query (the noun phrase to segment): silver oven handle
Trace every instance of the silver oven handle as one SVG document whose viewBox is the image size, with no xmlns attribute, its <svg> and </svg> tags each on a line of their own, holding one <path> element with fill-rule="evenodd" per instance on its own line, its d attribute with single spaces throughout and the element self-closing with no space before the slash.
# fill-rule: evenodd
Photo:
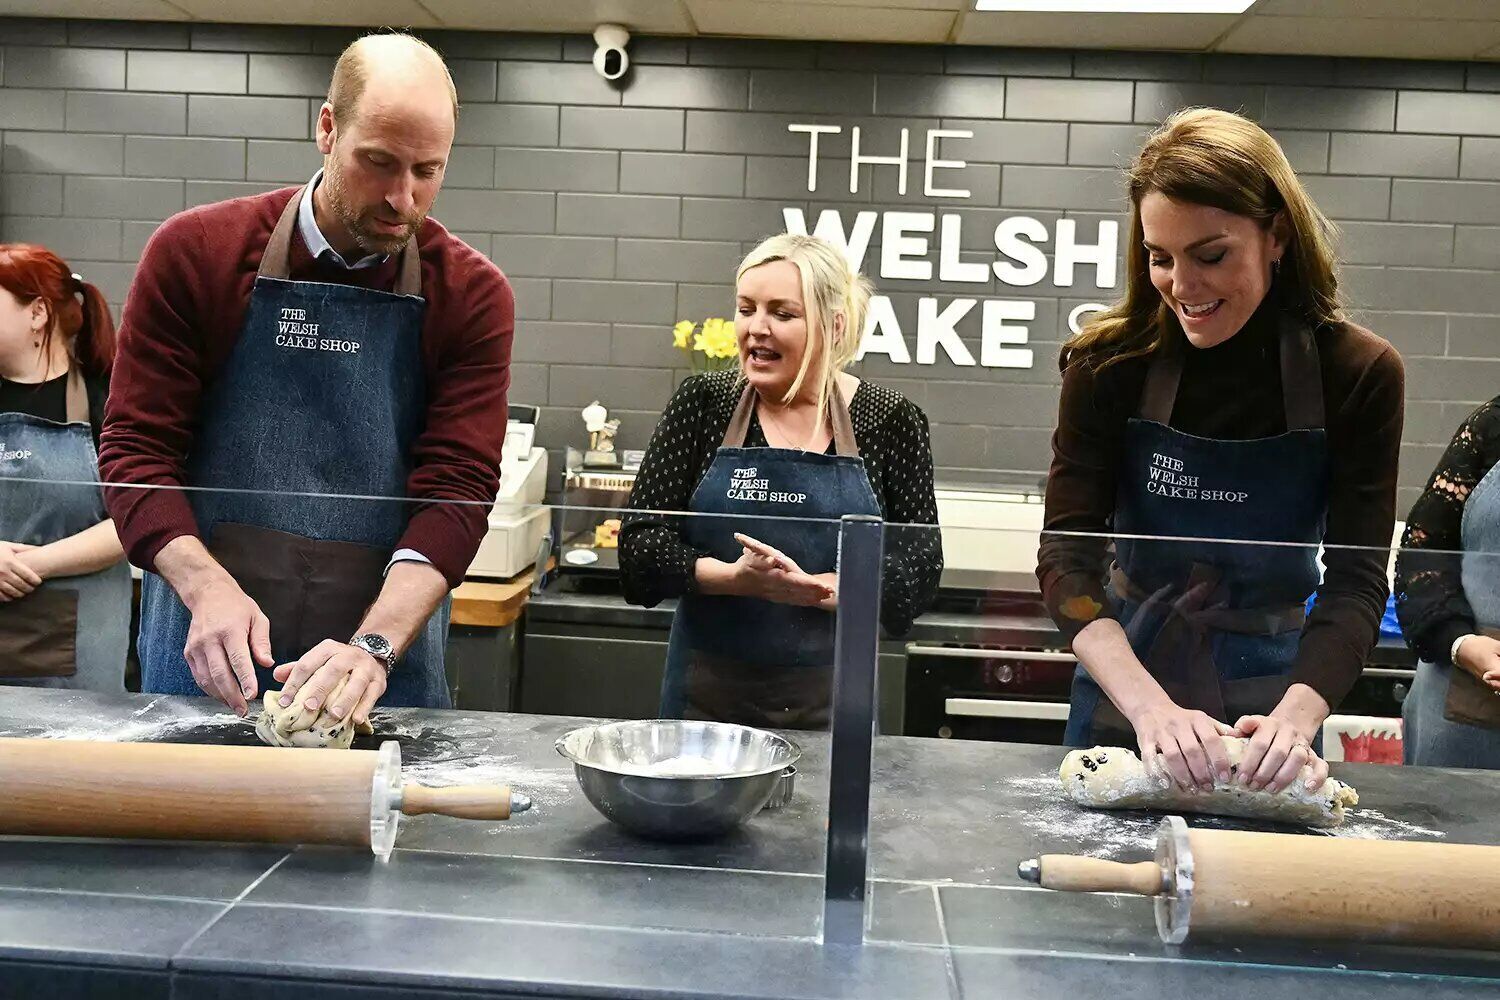
<svg viewBox="0 0 1500 1000">
<path fill-rule="evenodd" d="M 1002 658 L 1017 660 L 1039 662 L 1077 662 L 1074 654 L 1062 652 L 997 649 L 985 649 L 941 646 L 918 643 L 907 643 L 906 648 L 907 655 L 916 655 L 953 658 L 980 659 Z"/>
<path fill-rule="evenodd" d="M 953 716 L 1064 721 L 1068 718 L 1070 706 L 1066 703 L 965 698 L 947 698 L 945 702 L 945 713 Z"/>
</svg>

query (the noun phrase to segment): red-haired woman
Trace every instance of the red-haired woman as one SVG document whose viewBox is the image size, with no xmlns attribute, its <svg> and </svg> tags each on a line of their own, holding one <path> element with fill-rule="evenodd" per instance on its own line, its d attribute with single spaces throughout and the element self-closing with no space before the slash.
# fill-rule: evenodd
<svg viewBox="0 0 1500 1000">
<path fill-rule="evenodd" d="M 46 248 L 25 244 L 0 244 L 0 495 L 0 683 L 123 692 L 130 619 L 131 578 L 116 531 L 105 510 L 98 482 L 97 443 L 114 349 L 114 327 L 103 295 Z"/>
</svg>

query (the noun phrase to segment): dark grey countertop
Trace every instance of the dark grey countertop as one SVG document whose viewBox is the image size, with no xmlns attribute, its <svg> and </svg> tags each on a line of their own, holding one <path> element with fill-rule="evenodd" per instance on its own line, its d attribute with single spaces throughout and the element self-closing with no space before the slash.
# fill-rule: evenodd
<svg viewBox="0 0 1500 1000">
<path fill-rule="evenodd" d="M 379 731 L 402 744 L 409 779 L 435 783 L 504 780 L 535 797 L 536 808 L 503 825 L 422 816 L 406 820 L 389 863 L 344 849 L 0 838 L 0 996 L 251 997 L 349 997 L 478 996 L 877 998 L 1031 996 L 1186 998 L 1239 991 L 1275 995 L 1312 990 L 1338 998 L 1492 995 L 1500 980 L 1500 961 L 1469 953 L 1248 941 L 1168 947 L 1157 941 L 1146 899 L 1051 894 L 1016 882 L 1015 863 L 1041 852 L 1083 852 L 1133 861 L 1148 856 L 1155 816 L 1080 811 L 1057 795 L 1058 747 L 878 738 L 871 829 L 871 923 L 863 949 L 825 948 L 819 941 L 828 741 L 817 733 L 797 735 L 806 750 L 796 801 L 717 842 L 673 845 L 640 841 L 610 825 L 588 805 L 551 743 L 583 719 L 393 709 L 376 716 Z M 1361 807 L 1341 835 L 1500 844 L 1500 774 L 1335 765 L 1361 793 Z M 117 698 L 0 688 L 0 735 L 253 743 L 250 727 L 201 700 L 140 696 Z"/>
</svg>

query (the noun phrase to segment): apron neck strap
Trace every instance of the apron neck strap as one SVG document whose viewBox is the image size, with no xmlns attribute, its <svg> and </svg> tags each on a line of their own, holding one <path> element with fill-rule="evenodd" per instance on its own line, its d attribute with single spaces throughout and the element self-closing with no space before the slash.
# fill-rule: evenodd
<svg viewBox="0 0 1500 1000">
<path fill-rule="evenodd" d="M 861 457 L 853 429 L 847 402 L 843 397 L 842 389 L 836 378 L 829 401 L 835 451 L 837 455 L 848 457 Z M 748 431 L 750 420 L 754 412 L 757 397 L 753 388 L 747 384 L 741 395 L 722 441 L 722 447 L 733 448 L 743 447 Z"/>
<path fill-rule="evenodd" d="M 303 186 L 295 193 L 284 209 L 266 245 L 258 272 L 260 276 L 284 280 L 289 279 L 291 238 L 297 223 L 301 202 L 307 187 Z M 398 267 L 398 276 L 394 292 L 401 295 L 419 296 L 421 287 L 420 260 L 414 236 L 402 249 Z"/>
<path fill-rule="evenodd" d="M 77 365 L 70 365 L 66 385 L 65 408 L 65 420 L 70 423 L 89 423 L 91 414 L 86 386 L 81 372 Z"/>
<path fill-rule="evenodd" d="M 1284 313 L 1279 318 L 1279 360 L 1282 384 L 1282 393 L 1287 430 L 1321 429 L 1326 425 L 1320 359 L 1313 332 L 1308 326 Z M 1169 426 L 1184 366 L 1186 350 L 1181 338 L 1173 337 L 1163 342 L 1149 364 L 1139 406 L 1139 416 L 1144 419 Z"/>
<path fill-rule="evenodd" d="M 1142 419 L 1169 426 L 1184 364 L 1184 347 L 1174 338 L 1166 338 L 1158 346 L 1149 364 L 1139 404 L 1139 415 Z"/>
<path fill-rule="evenodd" d="M 1284 313 L 1280 319 L 1280 359 L 1283 397 L 1288 430 L 1311 429 L 1323 429 L 1326 425 L 1326 418 L 1320 357 L 1313 331 L 1309 326 Z"/>
</svg>

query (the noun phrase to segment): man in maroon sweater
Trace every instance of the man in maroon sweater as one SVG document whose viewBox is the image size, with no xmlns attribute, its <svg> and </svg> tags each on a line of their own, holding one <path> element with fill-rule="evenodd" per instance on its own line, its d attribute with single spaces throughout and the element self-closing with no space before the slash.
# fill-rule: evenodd
<svg viewBox="0 0 1500 1000">
<path fill-rule="evenodd" d="M 140 642 L 144 691 L 216 696 L 238 713 L 271 681 L 283 681 L 282 705 L 305 685 L 305 709 L 294 729 L 364 722 L 374 704 L 449 705 L 443 665 L 449 591 L 460 583 L 488 524 L 504 433 L 515 300 L 507 280 L 493 264 L 427 216 L 443 180 L 457 113 L 456 92 L 438 53 L 408 35 L 376 35 L 355 41 L 340 58 L 315 130 L 325 166 L 307 186 L 190 209 L 164 222 L 145 250 L 125 307 L 100 451 L 107 505 L 133 562 L 145 569 Z"/>
</svg>

